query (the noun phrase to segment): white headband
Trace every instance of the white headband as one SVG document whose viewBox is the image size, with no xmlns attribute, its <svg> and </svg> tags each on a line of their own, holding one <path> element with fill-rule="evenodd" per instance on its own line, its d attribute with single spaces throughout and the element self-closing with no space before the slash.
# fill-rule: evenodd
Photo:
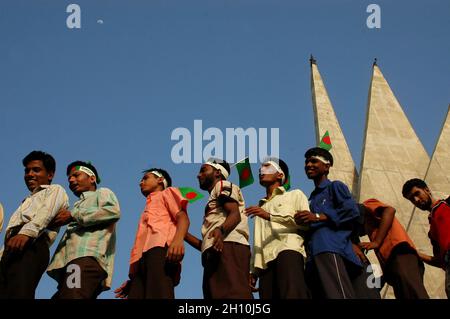
<svg viewBox="0 0 450 319">
<path fill-rule="evenodd" d="M 81 171 L 85 173 L 89 176 L 93 176 L 95 177 L 95 181 L 97 181 L 97 179 L 95 173 L 90 169 L 84 166 L 76 166 L 71 170 Z"/>
<path fill-rule="evenodd" d="M 149 172 L 160 178 L 163 178 L 163 182 L 164 188 L 165 190 L 168 186 L 168 184 L 166 180 L 162 174 L 160 172 L 156 171 L 152 170 L 154 171 L 151 171 Z"/>
<path fill-rule="evenodd" d="M 330 164 L 330 161 L 325 159 L 324 157 L 318 155 L 314 155 L 310 157 L 313 158 L 317 159 L 325 164 Z"/>
<path fill-rule="evenodd" d="M 281 183 L 283 185 L 285 181 L 285 174 L 279 165 L 274 161 L 270 161 L 272 160 L 265 162 L 263 163 L 265 164 L 269 164 L 273 166 L 277 171 L 278 172 L 282 174 L 283 174 L 282 180 Z"/>
<path fill-rule="evenodd" d="M 215 168 L 216 169 L 220 170 L 225 179 L 228 179 L 229 175 L 228 171 L 221 165 L 217 163 L 213 163 L 213 162 L 208 161 L 204 163 L 207 165 L 209 165 Z"/>
</svg>

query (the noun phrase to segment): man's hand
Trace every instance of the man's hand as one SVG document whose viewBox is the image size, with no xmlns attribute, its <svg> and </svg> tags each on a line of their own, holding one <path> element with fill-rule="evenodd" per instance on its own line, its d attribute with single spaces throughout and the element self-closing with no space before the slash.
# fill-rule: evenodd
<svg viewBox="0 0 450 319">
<path fill-rule="evenodd" d="M 129 293 L 131 280 L 126 280 L 121 286 L 115 290 L 114 289 L 115 297 L 116 298 L 127 299 Z"/>
<path fill-rule="evenodd" d="M 258 278 L 255 274 L 250 273 L 249 276 L 249 284 L 252 292 L 256 292 L 260 290 L 256 287 L 256 285 Z"/>
<path fill-rule="evenodd" d="M 217 227 L 209 234 L 208 238 L 214 238 L 213 245 L 213 247 L 216 251 L 221 252 L 222 252 L 223 248 L 223 236 L 222 232 L 219 227 Z"/>
<path fill-rule="evenodd" d="M 418 253 L 417 251 L 419 257 L 423 262 L 432 266 L 442 268 L 443 264 L 442 266 L 441 260 L 437 257 L 424 254 L 418 251 Z"/>
<path fill-rule="evenodd" d="M 366 263 L 368 262 L 368 260 L 366 256 L 361 249 L 357 244 L 352 243 L 352 246 L 353 250 L 357 256 L 360 260 L 361 262 Z"/>
<path fill-rule="evenodd" d="M 298 225 L 306 225 L 317 221 L 317 217 L 312 212 L 304 210 L 305 211 L 297 211 L 294 217 L 295 220 Z"/>
<path fill-rule="evenodd" d="M 183 259 L 185 251 L 184 245 L 183 241 L 179 242 L 177 241 L 173 241 L 169 247 L 167 252 L 166 259 L 170 262 L 175 262 L 173 263 L 179 262 Z"/>
<path fill-rule="evenodd" d="M 48 225 L 47 228 L 53 229 L 56 228 L 60 227 L 69 223 L 74 220 L 73 219 L 73 218 L 70 211 L 65 209 L 61 209 L 54 218 Z"/>
<path fill-rule="evenodd" d="M 359 243 L 359 247 L 367 251 L 372 250 L 372 249 L 377 250 L 379 247 L 380 246 L 378 242 L 374 241 L 372 242 L 363 242 Z"/>
<path fill-rule="evenodd" d="M 256 216 L 257 216 L 266 220 L 270 220 L 270 214 L 259 206 L 251 206 L 247 208 L 244 211 L 246 215 L 252 218 Z"/>
<path fill-rule="evenodd" d="M 9 239 L 6 244 L 6 250 L 13 252 L 22 252 L 26 245 L 32 238 L 26 235 L 21 234 L 17 234 Z"/>
</svg>

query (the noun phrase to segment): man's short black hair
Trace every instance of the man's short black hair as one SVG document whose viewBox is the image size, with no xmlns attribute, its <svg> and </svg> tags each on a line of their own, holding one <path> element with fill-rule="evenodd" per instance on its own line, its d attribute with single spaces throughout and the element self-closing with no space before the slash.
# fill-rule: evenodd
<svg viewBox="0 0 450 319">
<path fill-rule="evenodd" d="M 33 151 L 23 158 L 22 162 L 24 167 L 26 167 L 31 161 L 38 160 L 42 161 L 43 165 L 48 172 L 55 173 L 56 169 L 56 162 L 52 155 L 42 151 Z"/>
<path fill-rule="evenodd" d="M 278 164 L 283 172 L 285 176 L 285 184 L 288 180 L 289 176 L 289 169 L 287 164 L 282 160 L 278 158 L 274 157 L 269 157 L 265 159 L 264 162 L 272 161 L 278 163 Z"/>
<path fill-rule="evenodd" d="M 99 184 L 100 182 L 100 178 L 98 173 L 95 167 L 89 162 L 79 161 L 79 160 L 71 163 L 67 166 L 66 175 L 69 176 L 71 172 L 72 169 L 77 166 L 84 166 L 87 168 L 88 168 L 93 171 L 96 177 L 96 183 Z"/>
<path fill-rule="evenodd" d="M 171 187 L 172 185 L 172 180 L 170 176 L 167 171 L 164 170 L 160 168 L 151 168 L 143 171 L 144 174 L 151 173 L 149 172 L 155 171 L 159 172 L 163 176 L 167 183 L 167 187 Z"/>
<path fill-rule="evenodd" d="M 313 147 L 306 151 L 305 156 L 304 154 L 305 158 L 306 159 L 312 156 L 320 156 L 324 158 L 330 162 L 330 166 L 333 166 L 333 157 L 330 152 L 322 148 L 318 147 Z"/>
<path fill-rule="evenodd" d="M 403 197 L 407 198 L 407 195 L 411 192 L 412 188 L 417 187 L 421 189 L 425 189 L 429 187 L 427 185 L 423 180 L 416 178 L 414 178 L 409 180 L 403 185 L 402 192 Z"/>
<path fill-rule="evenodd" d="M 210 158 L 206 161 L 209 162 L 211 162 L 215 164 L 218 164 L 225 168 L 229 175 L 231 174 L 231 169 L 229 163 L 222 159 L 216 158 Z"/>
</svg>

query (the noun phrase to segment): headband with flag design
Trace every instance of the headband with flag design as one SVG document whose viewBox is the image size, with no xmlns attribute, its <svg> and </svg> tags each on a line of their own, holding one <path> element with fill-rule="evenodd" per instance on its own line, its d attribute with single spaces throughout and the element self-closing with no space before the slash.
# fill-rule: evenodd
<svg viewBox="0 0 450 319">
<path fill-rule="evenodd" d="M 95 177 L 95 181 L 96 183 L 100 183 L 100 180 L 92 170 L 85 166 L 80 165 L 78 166 L 74 166 L 72 169 L 72 171 L 81 171 L 85 173 L 89 176 L 93 176 Z"/>
</svg>

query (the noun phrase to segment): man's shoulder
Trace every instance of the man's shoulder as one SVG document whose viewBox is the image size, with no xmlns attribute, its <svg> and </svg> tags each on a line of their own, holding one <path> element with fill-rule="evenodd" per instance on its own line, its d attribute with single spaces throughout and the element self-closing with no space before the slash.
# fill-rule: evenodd
<svg viewBox="0 0 450 319">
<path fill-rule="evenodd" d="M 97 191 L 100 194 L 111 194 L 115 196 L 115 193 L 110 189 L 106 187 L 100 187 L 102 188 L 98 188 Z"/>
<path fill-rule="evenodd" d="M 285 192 L 284 195 L 294 197 L 306 197 L 305 193 L 302 190 L 298 189 L 292 189 L 290 190 Z"/>
<path fill-rule="evenodd" d="M 333 180 L 331 181 L 330 179 L 330 185 L 334 186 L 335 187 L 343 187 L 348 188 L 348 186 L 343 182 L 339 180 Z"/>
<path fill-rule="evenodd" d="M 446 199 L 440 199 L 434 207 L 432 208 L 434 211 L 439 210 L 446 210 L 450 211 L 450 197 Z"/>
<path fill-rule="evenodd" d="M 227 180 L 221 180 L 216 183 L 213 190 L 218 193 L 227 192 L 233 192 L 231 191 L 239 192 L 241 191 L 238 185 L 235 184 Z"/>
<path fill-rule="evenodd" d="M 55 191 L 60 191 L 66 193 L 66 190 L 61 185 L 57 184 L 53 184 L 49 185 L 45 185 L 41 187 L 45 190 L 47 190 L 52 192 Z"/>
</svg>

